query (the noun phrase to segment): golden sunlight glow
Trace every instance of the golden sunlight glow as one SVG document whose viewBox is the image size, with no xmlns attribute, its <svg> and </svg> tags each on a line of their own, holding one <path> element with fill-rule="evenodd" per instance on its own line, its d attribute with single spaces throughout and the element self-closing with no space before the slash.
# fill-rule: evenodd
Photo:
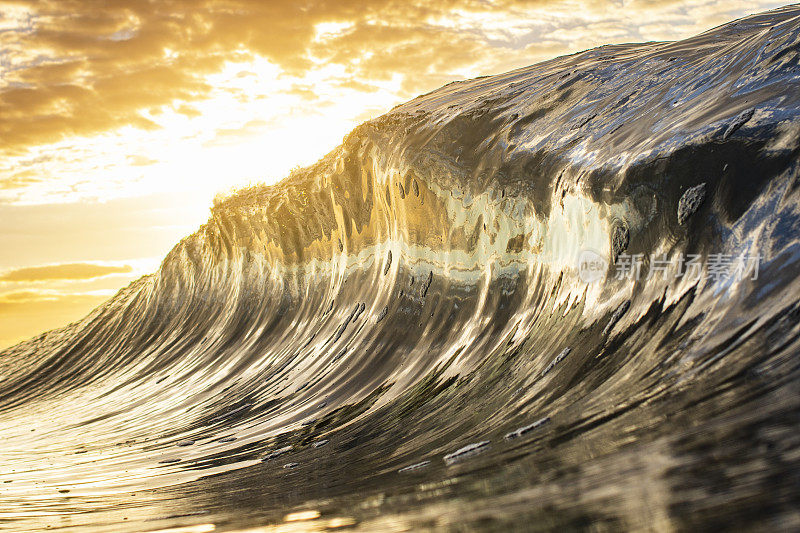
<svg viewBox="0 0 800 533">
<path fill-rule="evenodd" d="M 375 82 L 375 90 L 366 94 L 356 89 L 341 86 L 342 67 L 331 65 L 312 71 L 302 77 L 284 76 L 280 68 L 262 57 L 246 62 L 228 62 L 220 72 L 206 76 L 204 80 L 212 89 L 207 98 L 189 103 L 178 101 L 142 111 L 141 115 L 154 125 L 150 130 L 127 126 L 92 137 L 76 137 L 50 144 L 32 147 L 24 154 L 0 161 L 0 174 L 16 179 L 19 186 L 0 189 L 0 199 L 20 204 L 63 202 L 146 194 L 159 191 L 201 190 L 209 200 L 214 194 L 256 182 L 274 183 L 286 175 L 291 168 L 311 163 L 340 143 L 344 135 L 360 122 L 378 114 L 398 103 L 399 79 Z M 28 184 L 24 178 L 35 175 L 37 179 Z"/>
</svg>

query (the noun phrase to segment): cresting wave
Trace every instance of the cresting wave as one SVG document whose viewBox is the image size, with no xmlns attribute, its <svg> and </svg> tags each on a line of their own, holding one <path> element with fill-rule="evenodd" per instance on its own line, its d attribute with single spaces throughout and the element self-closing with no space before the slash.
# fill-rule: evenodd
<svg viewBox="0 0 800 533">
<path fill-rule="evenodd" d="M 798 525 L 798 345 L 800 229 L 800 7 L 789 7 L 740 20 L 685 41 L 602 47 L 500 75 L 446 85 L 352 131 L 337 150 L 276 185 L 250 188 L 214 206 L 209 222 L 173 248 L 156 273 L 136 281 L 84 320 L 6 350 L 0 357 L 0 524 L 21 531 L 55 527 L 118 532 L 189 526 L 221 530 L 280 523 L 289 511 L 306 512 L 307 527 L 417 528 L 540 529 L 589 527 L 677 529 Z M 715 276 L 708 268 L 718 258 L 759 258 L 757 276 Z M 579 268 L 587 250 L 607 267 L 590 281 Z M 620 263 L 641 253 L 640 276 L 616 276 Z M 702 276 L 680 275 L 687 256 L 702 258 Z"/>
</svg>

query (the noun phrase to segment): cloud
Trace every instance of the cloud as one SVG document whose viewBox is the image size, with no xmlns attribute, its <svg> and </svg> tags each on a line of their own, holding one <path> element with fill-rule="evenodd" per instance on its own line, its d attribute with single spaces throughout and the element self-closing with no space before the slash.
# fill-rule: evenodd
<svg viewBox="0 0 800 533">
<path fill-rule="evenodd" d="M 82 302 L 89 301 L 93 302 L 106 300 L 113 295 L 113 291 L 96 291 L 86 292 L 66 293 L 54 290 L 26 290 L 20 290 L 0 293 L 0 309 L 5 310 L 17 305 L 40 303 L 59 303 Z"/>
<path fill-rule="evenodd" d="M 53 294 L 46 292 L 24 290 L 20 291 L 16 291 L 0 294 L 0 306 L 5 306 L 25 303 L 45 301 L 52 301 L 60 298 L 63 296 Z"/>
<path fill-rule="evenodd" d="M 62 264 L 28 267 L 8 271 L 0 275 L 0 282 L 31 282 L 61 280 L 86 280 L 114 274 L 124 274 L 131 273 L 134 269 L 129 265 L 103 265 L 88 263 L 66 263 Z M 9 298 L 7 293 L 4 297 Z"/>
<path fill-rule="evenodd" d="M 7 189 L 11 189 L 28 186 L 42 181 L 40 177 L 38 177 L 36 171 L 32 169 L 27 169 L 25 170 L 17 171 L 7 177 L 0 179 L 0 190 Z"/>
<path fill-rule="evenodd" d="M 131 126 L 145 130 L 159 127 L 146 115 L 160 106 L 174 105 L 189 117 L 197 112 L 189 103 L 206 98 L 213 89 L 205 77 L 220 70 L 228 62 L 261 56 L 279 66 L 284 75 L 302 77 L 323 65 L 340 65 L 340 83 L 367 88 L 375 82 L 401 76 L 400 97 L 408 98 L 454 79 L 530 64 L 547 56 L 614 41 L 649 38 L 638 29 L 671 15 L 673 39 L 701 29 L 697 24 L 778 5 L 774 2 L 644 0 L 622 2 L 615 0 L 407 0 L 350 0 L 297 2 L 293 0 L 177 0 L 158 2 L 138 0 L 45 0 L 34 2 L 0 0 L 0 48 L 4 54 L 3 79 L 0 83 L 0 135 L 5 153 L 17 153 L 29 146 L 55 142 L 68 136 L 91 135 L 123 126 Z M 667 37 L 659 27 L 658 38 Z M 548 43 L 539 49 L 536 42 Z"/>
<path fill-rule="evenodd" d="M 79 319 L 109 298 L 110 293 L 106 292 L 79 293 L 73 294 L 48 291 L 21 290 L 0 294 L 0 349 L 33 336 L 46 330 L 63 326 L 72 321 Z"/>
<path fill-rule="evenodd" d="M 257 134 L 263 131 L 270 124 L 263 120 L 250 120 L 239 127 L 218 129 L 215 133 L 215 137 L 203 145 L 208 146 L 235 143 L 240 140 L 249 136 Z"/>
<path fill-rule="evenodd" d="M 131 155 L 127 157 L 128 161 L 131 166 L 147 166 L 155 164 L 159 161 L 139 154 L 135 155 Z"/>
</svg>

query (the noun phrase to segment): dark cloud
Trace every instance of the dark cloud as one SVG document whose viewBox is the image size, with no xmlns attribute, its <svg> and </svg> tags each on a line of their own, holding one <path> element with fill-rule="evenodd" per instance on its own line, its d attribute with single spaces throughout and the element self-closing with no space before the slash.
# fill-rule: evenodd
<svg viewBox="0 0 800 533">
<path fill-rule="evenodd" d="M 62 264 L 28 267 L 8 271 L 0 275 L 0 282 L 30 282 L 54 280 L 85 280 L 113 274 L 124 274 L 133 272 L 133 268 L 128 265 L 101 265 L 89 263 L 66 263 Z"/>
</svg>

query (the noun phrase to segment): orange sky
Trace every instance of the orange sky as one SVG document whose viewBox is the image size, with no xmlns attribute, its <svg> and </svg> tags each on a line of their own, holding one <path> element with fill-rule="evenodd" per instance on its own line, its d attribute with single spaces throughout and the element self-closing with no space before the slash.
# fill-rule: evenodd
<svg viewBox="0 0 800 533">
<path fill-rule="evenodd" d="M 747 14 L 781 6 L 781 2 L 728 0 L 494 0 L 399 1 L 169 0 L 49 0 L 25 2 L 0 1 L 0 348 L 79 318 L 131 280 L 154 269 L 171 246 L 205 220 L 213 195 L 238 186 L 280 180 L 293 166 L 309 164 L 337 145 L 351 128 L 401 102 L 454 80 L 496 73 L 607 43 L 681 39 Z"/>
</svg>

